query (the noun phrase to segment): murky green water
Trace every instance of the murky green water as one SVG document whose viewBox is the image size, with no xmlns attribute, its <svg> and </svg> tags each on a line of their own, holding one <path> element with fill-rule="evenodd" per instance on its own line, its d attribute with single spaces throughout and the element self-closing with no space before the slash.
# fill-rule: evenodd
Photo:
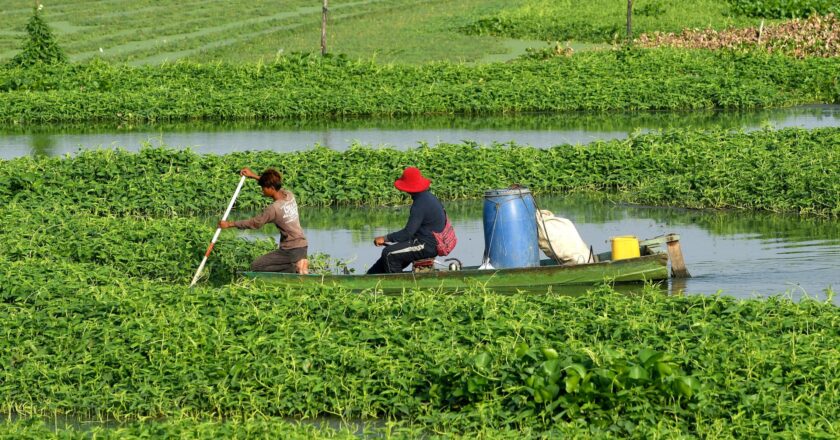
<svg viewBox="0 0 840 440">
<path fill-rule="evenodd" d="M 824 298 L 826 288 L 840 289 L 840 222 L 786 215 L 732 211 L 708 211 L 621 205 L 589 196 L 565 196 L 537 197 L 538 206 L 574 221 L 582 238 L 598 252 L 609 251 L 609 238 L 618 235 L 635 235 L 643 239 L 669 233 L 679 233 L 686 264 L 693 277 L 670 286 L 673 291 L 682 290 L 688 294 L 714 294 L 718 292 L 743 298 L 784 293 L 798 300 L 805 296 Z M 349 262 L 349 267 L 363 273 L 379 256 L 381 249 L 372 246 L 373 237 L 403 228 L 408 215 L 408 207 L 380 208 L 305 208 L 301 209 L 301 220 L 310 242 L 309 253 L 322 252 Z M 465 265 L 480 265 L 484 251 L 483 200 L 448 202 L 447 209 L 459 238 L 458 245 L 450 257 L 458 258 Z M 276 228 L 269 226 L 260 231 L 245 233 L 245 237 L 275 235 Z M 231 218 L 245 218 L 250 214 L 233 211 Z M 840 306 L 840 298 L 834 298 L 834 302 Z"/>
</svg>

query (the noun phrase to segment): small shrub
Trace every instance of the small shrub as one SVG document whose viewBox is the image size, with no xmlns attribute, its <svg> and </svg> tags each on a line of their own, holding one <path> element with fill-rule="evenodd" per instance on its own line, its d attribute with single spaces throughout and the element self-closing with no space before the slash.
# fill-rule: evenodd
<svg viewBox="0 0 840 440">
<path fill-rule="evenodd" d="M 39 14 L 44 7 L 40 5 L 33 10 L 33 14 L 26 26 L 26 30 L 28 37 L 23 46 L 21 52 L 11 59 L 10 65 L 28 67 L 36 64 L 40 62 L 47 64 L 62 64 L 67 62 L 67 58 L 63 51 L 58 45 L 49 27 Z"/>
</svg>

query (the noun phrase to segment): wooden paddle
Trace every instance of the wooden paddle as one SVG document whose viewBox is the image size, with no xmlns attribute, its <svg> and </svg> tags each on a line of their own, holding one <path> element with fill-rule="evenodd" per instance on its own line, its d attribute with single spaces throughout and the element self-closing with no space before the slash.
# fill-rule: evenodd
<svg viewBox="0 0 840 440">
<path fill-rule="evenodd" d="M 222 228 L 218 227 L 195 274 L 189 287 L 192 288 L 196 283 L 219 236 L 221 232 Z M 225 222 L 235 202 L 247 177 L 243 175 L 240 180 L 231 200 L 221 220 Z"/>
</svg>

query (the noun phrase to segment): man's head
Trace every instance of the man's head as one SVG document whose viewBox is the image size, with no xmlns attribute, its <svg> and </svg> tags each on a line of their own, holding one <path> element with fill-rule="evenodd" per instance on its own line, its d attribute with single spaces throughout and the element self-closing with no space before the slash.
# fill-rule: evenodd
<svg viewBox="0 0 840 440">
<path fill-rule="evenodd" d="M 278 191 L 282 188 L 282 174 L 273 169 L 269 168 L 264 171 L 260 176 L 258 180 L 258 185 L 263 189 L 263 194 L 270 197 L 274 193 Z"/>
<path fill-rule="evenodd" d="M 269 168 L 264 171 L 260 176 L 258 180 L 259 186 L 264 187 L 269 187 L 278 190 L 282 187 L 282 174 L 277 171 L 273 169 Z"/>
</svg>

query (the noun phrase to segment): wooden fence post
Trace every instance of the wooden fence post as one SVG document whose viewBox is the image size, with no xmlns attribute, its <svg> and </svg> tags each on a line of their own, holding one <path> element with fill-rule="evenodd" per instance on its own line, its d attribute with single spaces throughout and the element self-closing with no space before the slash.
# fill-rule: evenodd
<svg viewBox="0 0 840 440">
<path fill-rule="evenodd" d="M 627 43 L 630 44 L 632 43 L 632 10 L 633 0 L 628 0 L 627 5 L 627 19 L 626 23 L 627 39 Z"/>
<path fill-rule="evenodd" d="M 671 273 L 674 278 L 690 278 L 691 276 L 686 267 L 680 245 L 679 238 L 676 234 L 669 234 L 666 238 L 667 246 L 667 250 L 671 264 Z"/>
<path fill-rule="evenodd" d="M 322 15 L 321 38 L 321 52 L 322 56 L 326 55 L 327 53 L 326 30 L 328 11 L 328 0 L 323 0 Z"/>
</svg>

